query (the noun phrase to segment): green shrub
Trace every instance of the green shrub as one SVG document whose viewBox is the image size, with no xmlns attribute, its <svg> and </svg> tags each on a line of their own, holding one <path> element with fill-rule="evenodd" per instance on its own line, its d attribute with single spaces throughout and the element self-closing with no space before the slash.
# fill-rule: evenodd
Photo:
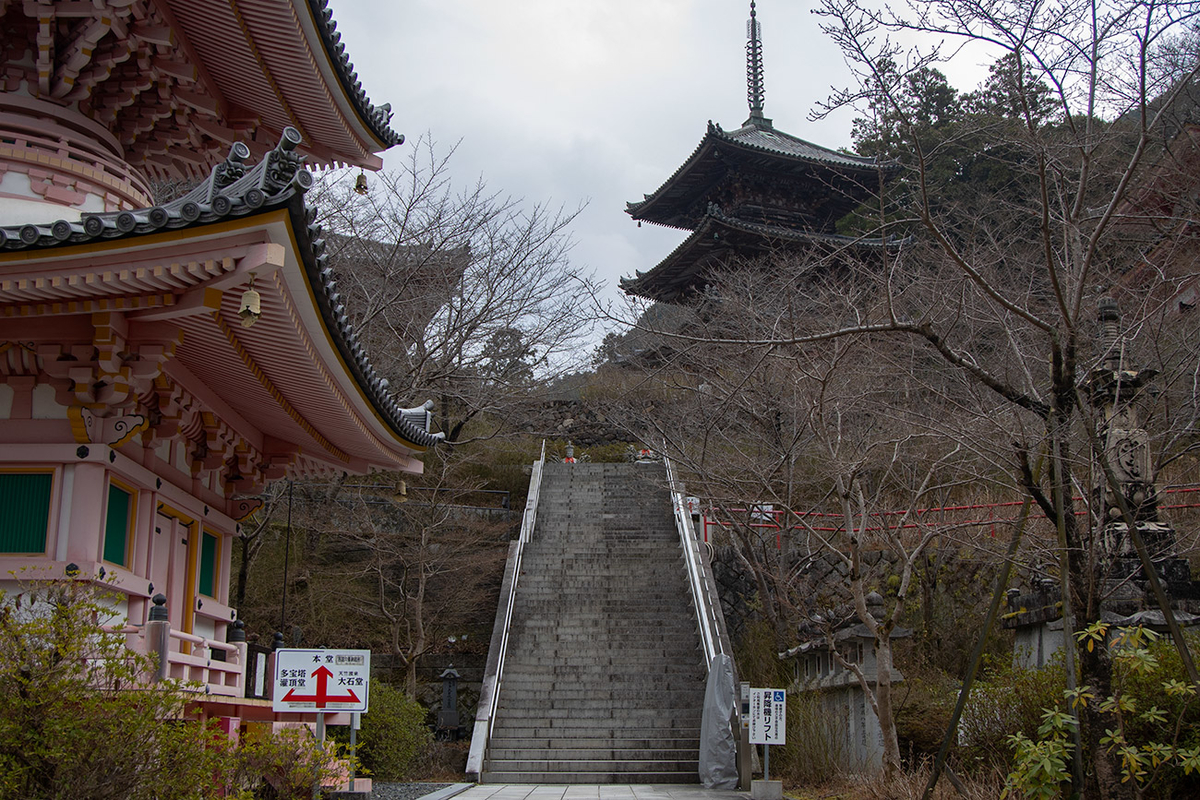
<svg viewBox="0 0 1200 800">
<path fill-rule="evenodd" d="M 769 623 L 764 620 L 756 619 L 747 624 L 735 646 L 735 661 L 737 665 L 740 681 L 748 682 L 755 687 L 785 687 L 790 684 L 789 665 L 777 657 L 780 647 Z"/>
<path fill-rule="evenodd" d="M 961 755 L 969 767 L 994 768 L 1006 773 L 1011 767 L 1013 750 L 1009 738 L 1018 734 L 1036 741 L 1046 709 L 1061 707 L 1066 683 L 1062 655 L 1058 654 L 1042 669 L 1024 669 L 1006 660 L 990 672 L 988 679 L 975 683 L 959 724 L 958 735 Z"/>
<path fill-rule="evenodd" d="M 902 754 L 914 763 L 933 758 L 940 749 L 957 695 L 958 681 L 935 668 L 919 665 L 904 670 L 904 680 L 894 686 L 892 699 L 898 738 Z"/>
<path fill-rule="evenodd" d="M 170 682 L 140 686 L 140 679 L 152 670 L 153 660 L 128 650 L 124 635 L 103 632 L 96 621 L 112 618 L 112 609 L 91 584 L 72 581 L 30 582 L 14 595 L 0 595 L 0 797 L 85 800 L 154 798 L 164 800 L 216 797 L 217 788 L 211 778 L 221 767 L 222 750 L 210 747 L 216 733 L 201 723 L 182 723 L 183 702 L 178 685 Z"/>
<path fill-rule="evenodd" d="M 315 786 L 329 782 L 338 772 L 338 745 L 328 740 L 324 748 L 320 747 L 311 731 L 305 729 L 288 729 L 256 735 L 250 732 L 237 747 L 226 749 L 226 757 L 232 766 L 224 781 L 244 798 L 249 797 L 258 800 L 311 800 Z"/>
<path fill-rule="evenodd" d="M 1119 729 L 1106 735 L 1112 747 L 1121 754 L 1123 771 L 1127 779 L 1137 783 L 1140 795 L 1147 798 L 1200 797 L 1200 699 L 1189 680 L 1180 655 L 1171 637 L 1138 628 L 1117 631 L 1108 630 L 1114 660 L 1114 697 L 1100 707 L 1113 709 L 1119 718 Z M 1189 649 L 1194 655 L 1200 647 L 1200 638 L 1193 633 L 1184 633 Z"/>
<path fill-rule="evenodd" d="M 1074 694 L 1067 694 L 1061 660 L 1039 671 L 1010 668 L 998 672 L 974 691 L 960 729 L 966 752 L 979 761 L 1009 772 L 1005 795 L 1017 798 L 1050 798 L 1059 796 L 1062 783 L 1067 779 L 1075 722 L 1070 713 L 1073 703 L 1089 702 L 1115 717 L 1115 726 L 1102 732 L 1101 743 L 1118 754 L 1123 781 L 1135 785 L 1138 797 L 1154 798 L 1191 797 L 1200 794 L 1200 704 L 1173 643 L 1141 628 L 1114 629 L 1103 623 L 1095 623 L 1075 635 L 1081 647 L 1110 646 L 1114 669 L 1113 696 L 1097 697 L 1089 686 L 1080 686 Z M 1191 649 L 1196 650 L 1197 637 L 1189 636 Z"/>
<path fill-rule="evenodd" d="M 848 757 L 846 720 L 841 715 L 830 713 L 823 698 L 817 694 L 789 694 L 787 700 L 787 744 L 772 748 L 771 775 L 786 779 L 791 784 L 822 783 L 841 773 Z M 747 625 L 735 650 L 740 679 L 756 687 L 787 688 L 791 683 L 787 662 L 779 660 L 777 640 L 769 624 L 763 620 L 755 620 Z"/>
<path fill-rule="evenodd" d="M 214 724 L 185 719 L 187 687 L 175 681 L 144 682 L 153 671 L 154 659 L 127 649 L 124 634 L 104 632 L 97 622 L 113 618 L 111 601 L 91 583 L 71 581 L 32 581 L 14 595 L 0 594 L 0 800 L 200 800 L 232 796 L 244 800 L 287 800 L 311 797 L 314 784 L 334 776 L 335 755 L 318 749 L 309 730 L 247 736 L 241 746 L 234 746 Z"/>
<path fill-rule="evenodd" d="M 369 712 L 363 715 L 358 740 L 358 758 L 364 769 L 380 781 L 394 781 L 406 779 L 410 770 L 431 744 L 432 737 L 425 724 L 426 710 L 402 691 L 388 684 L 380 682 L 372 685 Z"/>
</svg>

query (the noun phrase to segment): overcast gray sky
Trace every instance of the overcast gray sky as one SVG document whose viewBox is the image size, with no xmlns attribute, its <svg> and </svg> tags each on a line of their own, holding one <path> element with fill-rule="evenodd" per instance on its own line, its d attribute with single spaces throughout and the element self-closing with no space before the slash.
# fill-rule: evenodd
<svg viewBox="0 0 1200 800">
<path fill-rule="evenodd" d="M 686 236 L 682 232 L 646 225 L 640 228 L 624 213 L 625 204 L 657 188 L 695 150 L 710 119 L 730 130 L 746 120 L 745 39 L 749 0 L 330 0 L 335 20 L 371 102 L 394 107 L 393 128 L 414 141 L 427 130 L 443 146 L 462 140 L 454 160 L 454 175 L 466 183 L 482 174 L 490 187 L 529 201 L 588 206 L 573 227 L 573 262 L 591 269 L 616 297 L 616 279 L 652 267 Z M 849 147 L 852 114 L 843 112 L 821 122 L 809 122 L 809 114 L 834 86 L 847 84 L 849 74 L 836 47 L 821 34 L 809 2 L 762 0 L 757 4 L 764 45 L 766 112 L 777 128 L 827 147 Z M 398 163 L 410 145 L 404 144 L 385 155 L 385 162 Z"/>
</svg>

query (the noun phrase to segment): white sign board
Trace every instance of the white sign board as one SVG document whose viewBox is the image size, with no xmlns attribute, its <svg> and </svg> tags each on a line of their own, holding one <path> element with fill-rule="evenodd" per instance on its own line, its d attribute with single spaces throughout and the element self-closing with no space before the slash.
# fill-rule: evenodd
<svg viewBox="0 0 1200 800">
<path fill-rule="evenodd" d="M 786 744 L 786 694 L 785 690 L 751 688 L 749 697 L 750 703 L 749 723 L 751 744 L 782 745 Z"/>
<path fill-rule="evenodd" d="M 365 713 L 368 709 L 370 666 L 370 650 L 289 649 L 275 650 L 275 668 L 273 697 L 273 710 L 277 712 L 349 711 Z"/>
</svg>

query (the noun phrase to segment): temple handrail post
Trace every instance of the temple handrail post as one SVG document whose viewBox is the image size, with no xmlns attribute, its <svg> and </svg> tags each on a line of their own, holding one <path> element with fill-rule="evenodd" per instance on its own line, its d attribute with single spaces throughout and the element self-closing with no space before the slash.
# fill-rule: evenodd
<svg viewBox="0 0 1200 800">
<path fill-rule="evenodd" d="M 171 634 L 171 629 L 166 606 L 167 598 L 162 594 L 156 594 L 152 600 L 153 605 L 149 612 L 148 619 L 145 628 L 148 652 L 156 657 L 156 666 L 153 681 L 158 682 L 166 679 L 169 673 L 169 653 Z"/>
</svg>

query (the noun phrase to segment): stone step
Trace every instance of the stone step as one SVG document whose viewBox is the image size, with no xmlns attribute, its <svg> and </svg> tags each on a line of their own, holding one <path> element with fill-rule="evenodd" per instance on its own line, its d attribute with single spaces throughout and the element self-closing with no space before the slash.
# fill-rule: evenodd
<svg viewBox="0 0 1200 800">
<path fill-rule="evenodd" d="M 583 629 L 576 631 L 555 632 L 542 629 L 521 630 L 518 637 L 524 652 L 562 652 L 571 647 L 576 651 L 601 652 L 618 648 L 624 651 L 633 650 L 657 649 L 680 654 L 689 653 L 699 647 L 699 637 L 685 633 L 658 635 L 634 638 L 625 633 Z"/>
<path fill-rule="evenodd" d="M 504 700 L 510 702 L 521 701 L 542 702 L 554 704 L 583 701 L 621 703 L 640 703 L 665 697 L 672 700 L 694 700 L 698 693 L 697 688 L 693 686 L 670 688 L 647 685 L 642 688 L 629 689 L 616 685 L 598 688 L 579 685 L 546 689 L 524 688 L 504 685 Z"/>
<path fill-rule="evenodd" d="M 489 770 L 509 772 L 551 772 L 588 773 L 607 772 L 623 774 L 634 773 L 681 773 L 689 770 L 695 773 L 698 768 L 698 759 L 686 760 L 671 760 L 659 757 L 654 752 L 641 754 L 642 758 L 638 760 L 626 759 L 617 760 L 607 759 L 586 760 L 582 759 L 510 759 L 488 758 Z"/>
<path fill-rule="evenodd" d="M 480 782 L 487 784 L 550 784 L 587 785 L 636 784 L 640 785 L 669 784 L 699 784 L 698 768 L 690 773 L 678 772 L 596 772 L 578 773 L 556 772 L 515 772 L 492 768 L 487 768 L 481 773 Z"/>
<path fill-rule="evenodd" d="M 516 728 L 556 728 L 590 726 L 597 730 L 590 735 L 598 735 L 601 730 L 621 731 L 623 736 L 645 736 L 644 728 L 659 726 L 666 726 L 676 728 L 698 728 L 701 721 L 700 708 L 694 711 L 677 709 L 645 708 L 619 709 L 615 714 L 611 708 L 578 709 L 511 708 L 502 706 L 496 716 L 497 726 L 504 722 L 505 729 L 516 735 Z"/>
<path fill-rule="evenodd" d="M 672 709 L 678 704 L 690 704 L 703 699 L 702 693 L 696 690 L 681 689 L 673 691 L 667 690 L 623 693 L 617 690 L 597 692 L 581 692 L 579 697 L 565 697 L 561 692 L 549 693 L 539 698 L 531 694 L 507 692 L 499 704 L 499 708 L 540 709 L 562 708 L 567 709 L 587 709 L 602 708 L 642 710 L 647 709 Z"/>
<path fill-rule="evenodd" d="M 570 642 L 536 641 L 529 637 L 513 637 L 521 646 L 521 652 L 511 654 L 506 661 L 506 665 L 521 663 L 528 664 L 545 662 L 532 662 L 529 658 L 554 659 L 563 664 L 582 663 L 601 665 L 610 664 L 638 663 L 650 659 L 696 659 L 698 644 L 693 641 L 674 643 L 661 642 L 650 638 L 641 638 L 623 641 L 618 637 L 608 637 L 602 641 L 582 642 Z"/>
<path fill-rule="evenodd" d="M 704 668 L 697 663 L 664 663 L 662 659 L 633 659 L 611 663 L 585 663 L 571 662 L 555 659 L 543 659 L 538 661 L 529 661 L 506 663 L 504 671 L 503 684 L 511 686 L 516 679 L 577 680 L 583 685 L 604 685 L 625 682 L 641 681 L 646 683 L 691 680 L 703 683 L 706 676 Z"/>
<path fill-rule="evenodd" d="M 689 726 L 682 724 L 667 728 L 650 725 L 637 727 L 621 727 L 573 724 L 568 720 L 554 720 L 549 724 L 519 720 L 503 721 L 497 720 L 492 740 L 502 742 L 501 746 L 511 747 L 513 739 L 531 742 L 540 747 L 539 741 L 554 742 L 591 742 L 599 740 L 611 740 L 614 747 L 631 746 L 618 743 L 628 741 L 643 741 L 660 743 L 652 746 L 679 747 L 678 742 L 699 743 L 699 723 Z"/>
<path fill-rule="evenodd" d="M 612 783 L 697 783 L 699 727 L 706 678 L 698 632 L 662 465 L 545 465 L 537 525 L 523 555 L 503 680 L 482 779 L 487 782 Z"/>
<path fill-rule="evenodd" d="M 678 710 L 681 705 L 702 704 L 703 696 L 695 693 L 682 698 L 675 698 L 670 702 L 645 698 L 623 700 L 619 699 L 604 699 L 544 700 L 534 705 L 528 699 L 501 701 L 498 708 L 497 718 L 514 719 L 547 719 L 569 718 L 597 720 L 618 720 L 622 723 L 639 724 L 664 719 L 699 723 L 700 715 Z M 568 712 L 561 715 L 555 712 Z"/>
<path fill-rule="evenodd" d="M 517 584 L 517 594 L 553 594 L 568 595 L 590 594 L 615 598 L 636 597 L 657 597 L 664 600 L 675 600 L 681 596 L 688 597 L 687 588 L 678 577 L 667 574 L 630 575 L 625 573 L 604 578 L 597 578 L 590 574 L 549 576 L 531 573 L 520 577 Z"/>
<path fill-rule="evenodd" d="M 554 761 L 558 762 L 579 761 L 618 760 L 622 761 L 655 760 L 678 762 L 684 761 L 697 762 L 699 754 L 698 744 L 690 748 L 674 748 L 670 749 L 658 747 L 650 748 L 642 747 L 618 748 L 610 746 L 588 747 L 583 748 L 577 747 L 535 748 L 524 744 L 513 749 L 496 747 L 491 750 L 490 757 L 493 763 L 523 761 Z"/>
<path fill-rule="evenodd" d="M 665 650 L 644 655 L 633 653 L 626 656 L 619 655 L 624 651 L 620 647 L 581 652 L 580 657 L 570 656 L 541 655 L 532 649 L 524 653 L 509 654 L 504 666 L 504 680 L 520 675 L 547 674 L 552 671 L 561 673 L 572 671 L 582 674 L 610 677 L 614 679 L 626 679 L 640 675 L 659 678 L 706 672 L 699 651 L 691 648 L 683 651 Z M 668 660 L 673 663 L 663 663 Z"/>
<path fill-rule="evenodd" d="M 589 692 L 599 695 L 626 696 L 636 698 L 642 693 L 657 692 L 683 693 L 677 699 L 686 699 L 688 691 L 693 693 L 693 701 L 702 703 L 704 682 L 697 680 L 686 682 L 671 682 L 659 680 L 649 680 L 589 682 L 565 680 L 553 681 L 532 681 L 522 684 L 506 682 L 502 692 L 505 696 L 498 701 L 502 704 L 511 701 L 515 702 L 519 699 L 534 705 L 538 702 L 547 702 L 547 698 L 557 692 Z M 520 698 L 516 695 L 509 695 L 510 691 L 523 693 Z M 622 691 L 631 692 L 627 695 L 621 695 Z"/>
<path fill-rule="evenodd" d="M 591 750 L 629 751 L 635 753 L 643 753 L 652 749 L 658 752 L 679 754 L 678 758 L 690 758 L 699 753 L 698 731 L 695 738 L 673 738 L 669 735 L 657 738 L 638 738 L 634 735 L 623 737 L 614 735 L 603 737 L 594 735 L 574 737 L 559 736 L 549 737 L 525 737 L 505 735 L 494 735 L 491 740 L 496 753 L 544 752 L 549 753 L 565 750 L 579 753 Z M 617 734 L 616 730 L 608 733 Z M 563 757 L 580 757 L 567 755 Z"/>
<path fill-rule="evenodd" d="M 668 577 L 682 584 L 684 575 L 679 569 L 683 564 L 682 554 L 673 549 L 669 554 L 649 551 L 636 558 L 607 557 L 601 558 L 581 558 L 574 556 L 555 555 L 543 559 L 540 553 L 538 558 L 523 559 L 522 579 L 549 578 L 577 580 L 587 578 L 608 581 L 631 578 Z M 656 558 L 653 564 L 639 563 L 649 557 Z M 535 572 L 530 572 L 531 565 L 540 568 Z"/>
<path fill-rule="evenodd" d="M 506 675 L 503 682 L 502 691 L 506 697 L 517 697 L 509 692 L 527 693 L 530 700 L 543 699 L 550 695 L 563 692 L 599 693 L 628 691 L 632 692 L 681 691 L 694 691 L 702 694 L 705 682 L 695 679 L 667 679 L 660 676 L 646 679 L 623 679 L 608 681 L 549 680 L 539 677 L 510 676 Z"/>
</svg>

